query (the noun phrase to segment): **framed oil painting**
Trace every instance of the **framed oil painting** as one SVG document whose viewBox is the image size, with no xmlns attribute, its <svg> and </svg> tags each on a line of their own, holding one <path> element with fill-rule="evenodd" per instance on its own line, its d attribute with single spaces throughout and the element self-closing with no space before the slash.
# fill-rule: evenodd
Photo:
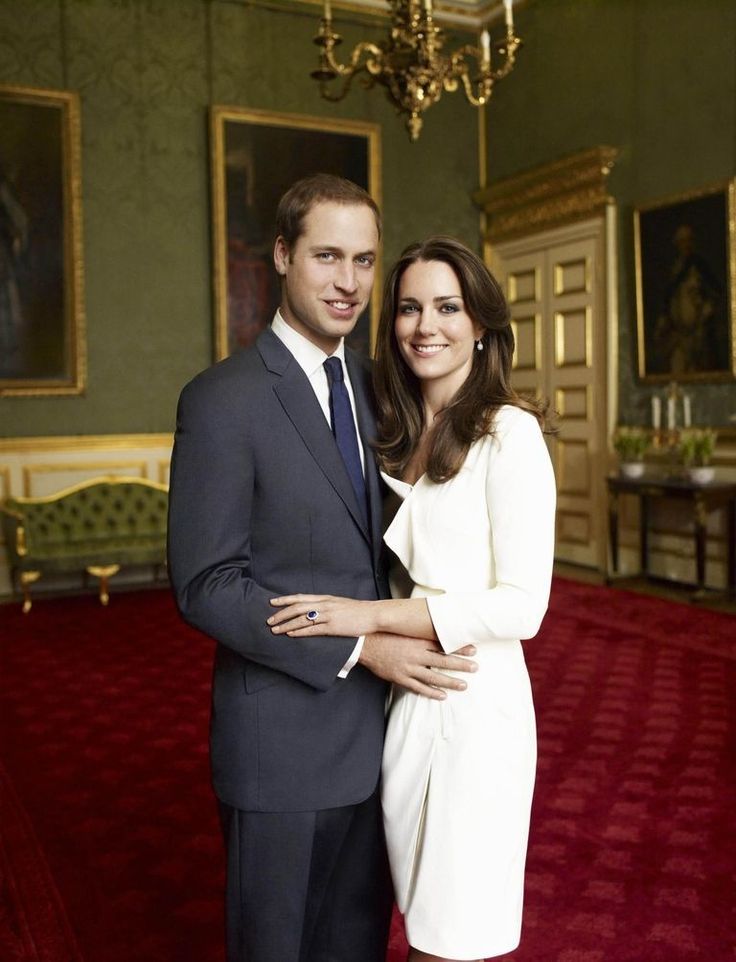
<svg viewBox="0 0 736 962">
<path fill-rule="evenodd" d="M 642 207 L 635 211 L 635 243 L 637 299 L 638 374 L 645 381 L 721 381 L 734 379 L 736 372 L 736 180 L 725 184 Z"/>
<path fill-rule="evenodd" d="M 273 265 L 274 221 L 278 201 L 286 189 L 298 179 L 321 171 L 341 175 L 361 185 L 380 204 L 380 127 L 369 123 L 215 106 L 211 112 L 211 140 L 215 330 L 215 357 L 216 361 L 250 345 L 270 322 L 279 302 L 279 282 Z M 375 291 L 370 305 L 348 340 L 352 347 L 370 354 L 379 306 Z M 376 288 L 381 283 L 377 270 Z"/>
<path fill-rule="evenodd" d="M 0 395 L 35 395 L 82 394 L 86 372 L 81 224 L 80 117 L 78 95 L 69 92 L 0 86 Z"/>
</svg>

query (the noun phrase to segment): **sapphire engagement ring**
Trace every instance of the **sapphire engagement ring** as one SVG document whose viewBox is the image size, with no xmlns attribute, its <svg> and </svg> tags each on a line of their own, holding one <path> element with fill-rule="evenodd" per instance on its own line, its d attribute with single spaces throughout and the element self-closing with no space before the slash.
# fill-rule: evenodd
<svg viewBox="0 0 736 962">
<path fill-rule="evenodd" d="M 306 617 L 309 621 L 314 622 L 318 619 L 319 613 L 317 609 L 312 609 L 306 613 Z"/>
</svg>

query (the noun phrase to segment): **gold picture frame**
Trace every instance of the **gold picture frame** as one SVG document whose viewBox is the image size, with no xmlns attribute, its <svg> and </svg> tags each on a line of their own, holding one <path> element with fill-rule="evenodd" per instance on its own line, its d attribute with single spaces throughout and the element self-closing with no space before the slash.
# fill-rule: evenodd
<svg viewBox="0 0 736 962">
<path fill-rule="evenodd" d="M 0 85 L 0 396 L 83 395 L 86 381 L 86 356 L 82 242 L 81 187 L 80 102 L 75 92 Z"/>
<path fill-rule="evenodd" d="M 279 301 L 278 279 L 273 265 L 274 221 L 278 199 L 297 179 L 321 171 L 338 174 L 358 183 L 381 205 L 380 130 L 379 124 L 225 106 L 212 106 L 210 117 L 212 192 L 212 213 L 215 361 L 251 344 L 271 319 Z M 373 345 L 380 307 L 380 262 L 371 304 L 348 340 L 352 347 L 370 354 Z"/>
<path fill-rule="evenodd" d="M 733 380 L 736 376 L 736 179 L 715 186 L 665 199 L 636 209 L 634 215 L 637 315 L 638 372 L 641 380 L 647 382 L 716 382 Z"/>
</svg>

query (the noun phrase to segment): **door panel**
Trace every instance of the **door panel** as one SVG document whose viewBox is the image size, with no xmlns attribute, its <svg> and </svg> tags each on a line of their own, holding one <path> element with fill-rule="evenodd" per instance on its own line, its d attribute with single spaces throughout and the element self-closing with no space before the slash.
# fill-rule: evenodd
<svg viewBox="0 0 736 962">
<path fill-rule="evenodd" d="M 500 245 L 492 250 L 492 267 L 507 291 L 517 345 L 512 382 L 518 391 L 548 398 L 559 415 L 559 433 L 548 441 L 556 474 L 558 494 L 556 557 L 560 560 L 605 569 L 604 495 L 603 484 L 607 454 L 607 424 L 604 225 L 603 218 Z"/>
</svg>

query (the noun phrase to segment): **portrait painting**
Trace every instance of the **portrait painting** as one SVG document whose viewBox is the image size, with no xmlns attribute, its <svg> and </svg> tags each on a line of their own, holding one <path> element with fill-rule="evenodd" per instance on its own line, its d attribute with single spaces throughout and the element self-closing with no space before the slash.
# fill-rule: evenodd
<svg viewBox="0 0 736 962">
<path fill-rule="evenodd" d="M 380 131 L 377 124 L 214 106 L 211 113 L 211 142 L 215 331 L 215 357 L 216 361 L 250 345 L 273 318 L 280 296 L 279 280 L 274 268 L 275 214 L 280 196 L 299 178 L 320 172 L 338 174 L 364 187 L 380 205 Z M 356 349 L 370 353 L 379 302 L 375 292 L 370 306 L 347 341 Z"/>
<path fill-rule="evenodd" d="M 81 394 L 85 383 L 85 350 L 82 287 L 80 139 L 79 101 L 76 93 L 0 86 L 0 395 Z"/>
<path fill-rule="evenodd" d="M 736 181 L 642 207 L 635 211 L 638 364 L 640 377 L 646 381 L 719 381 L 731 379 L 736 375 L 736 253 L 734 246 L 735 197 Z"/>
</svg>

